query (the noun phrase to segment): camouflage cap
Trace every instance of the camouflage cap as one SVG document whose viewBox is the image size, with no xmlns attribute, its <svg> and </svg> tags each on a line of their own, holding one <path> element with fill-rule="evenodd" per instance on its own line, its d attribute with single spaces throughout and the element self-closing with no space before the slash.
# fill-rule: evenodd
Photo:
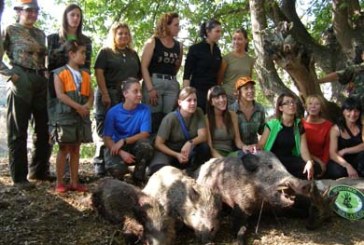
<svg viewBox="0 0 364 245">
<path fill-rule="evenodd" d="M 14 5 L 14 10 L 18 10 L 31 9 L 39 9 L 39 4 L 38 6 L 37 0 L 17 0 L 15 6 Z"/>
<path fill-rule="evenodd" d="M 241 89 L 239 88 L 249 83 L 251 83 L 255 84 L 255 81 L 250 78 L 252 77 L 246 76 L 241 76 L 243 77 L 239 77 L 235 83 L 235 87 L 237 91 L 238 90 Z"/>
</svg>

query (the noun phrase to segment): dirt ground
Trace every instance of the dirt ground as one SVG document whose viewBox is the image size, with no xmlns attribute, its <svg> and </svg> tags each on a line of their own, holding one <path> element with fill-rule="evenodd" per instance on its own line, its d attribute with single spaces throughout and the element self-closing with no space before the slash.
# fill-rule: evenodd
<svg viewBox="0 0 364 245">
<path fill-rule="evenodd" d="M 15 245 L 48 244 L 83 244 L 88 245 L 124 244 L 123 239 L 118 229 L 119 227 L 111 224 L 101 218 L 92 210 L 89 200 L 90 193 L 70 193 L 59 195 L 54 192 L 54 183 L 44 182 L 35 182 L 36 188 L 29 191 L 20 191 L 12 186 L 6 159 L 2 159 L 0 163 L 0 244 Z M 274 245 L 285 244 L 323 244 L 327 245 L 342 244 L 348 245 L 355 244 L 364 244 L 364 220 L 352 222 L 334 215 L 332 220 L 316 231 L 309 231 L 304 228 L 306 220 L 297 218 L 279 218 L 263 217 L 256 235 L 253 230 L 249 234 L 249 245 L 270 244 Z M 216 244 L 234 244 L 234 236 L 230 230 L 230 218 L 224 217 L 219 231 L 216 238 Z M 86 183 L 91 191 L 96 186 L 90 161 L 82 160 L 80 174 L 82 181 Z M 192 231 L 185 229 L 177 232 L 176 245 L 189 244 L 200 244 L 195 239 Z M 252 220 L 255 225 L 256 220 Z"/>
</svg>

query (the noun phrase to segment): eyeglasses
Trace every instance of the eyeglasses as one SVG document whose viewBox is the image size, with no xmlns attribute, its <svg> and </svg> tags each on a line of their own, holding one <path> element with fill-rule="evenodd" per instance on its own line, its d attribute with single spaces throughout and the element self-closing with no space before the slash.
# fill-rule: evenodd
<svg viewBox="0 0 364 245">
<path fill-rule="evenodd" d="M 296 102 L 292 100 L 288 100 L 290 101 L 285 101 L 280 104 L 282 105 L 296 105 Z"/>
</svg>

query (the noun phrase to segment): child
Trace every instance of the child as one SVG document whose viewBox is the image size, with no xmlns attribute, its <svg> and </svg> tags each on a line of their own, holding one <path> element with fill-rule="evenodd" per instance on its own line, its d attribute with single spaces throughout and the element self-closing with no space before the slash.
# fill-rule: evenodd
<svg viewBox="0 0 364 245">
<path fill-rule="evenodd" d="M 53 125 L 51 123 L 51 136 L 53 140 L 59 143 L 59 149 L 56 161 L 56 171 L 57 177 L 56 192 L 63 193 L 69 190 L 81 192 L 87 191 L 86 186 L 80 184 L 78 178 L 79 155 L 80 145 L 82 141 L 84 143 L 92 141 L 91 124 L 89 116 L 93 101 L 93 94 L 90 76 L 86 71 L 80 70 L 80 66 L 84 65 L 86 57 L 86 45 L 79 41 L 67 41 L 64 46 L 68 59 L 68 63 L 64 66 L 54 70 L 54 81 L 56 93 L 58 100 L 55 106 L 55 121 Z M 69 153 L 70 157 L 70 170 L 71 177 L 69 187 L 64 184 L 63 179 L 66 157 Z"/>
</svg>

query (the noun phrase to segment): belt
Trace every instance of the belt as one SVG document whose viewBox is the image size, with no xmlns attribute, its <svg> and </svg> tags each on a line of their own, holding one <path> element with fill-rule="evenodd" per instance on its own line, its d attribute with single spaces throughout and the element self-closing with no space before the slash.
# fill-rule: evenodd
<svg viewBox="0 0 364 245">
<path fill-rule="evenodd" d="M 33 69 L 29 68 L 19 65 L 14 65 L 20 67 L 22 70 L 28 73 L 33 73 L 39 75 L 44 76 L 44 72 L 48 70 L 46 69 Z"/>
<path fill-rule="evenodd" d="M 169 80 L 176 80 L 176 77 L 171 75 L 165 74 L 153 73 L 154 76 L 160 79 Z"/>
</svg>

